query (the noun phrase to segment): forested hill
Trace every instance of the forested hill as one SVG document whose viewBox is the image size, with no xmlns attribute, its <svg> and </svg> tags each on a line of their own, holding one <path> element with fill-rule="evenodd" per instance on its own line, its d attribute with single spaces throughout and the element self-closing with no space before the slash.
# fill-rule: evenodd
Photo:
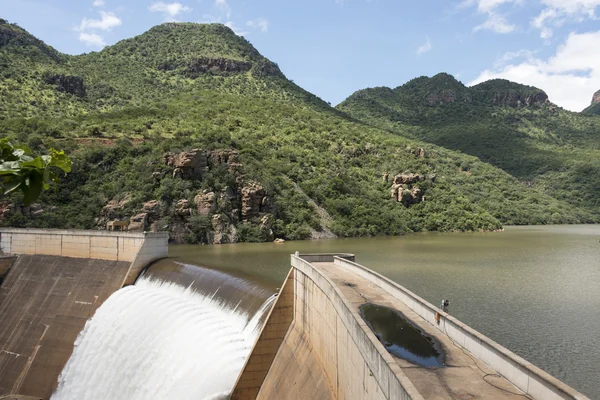
<svg viewBox="0 0 600 400">
<path fill-rule="evenodd" d="M 40 151 L 51 147 L 65 149 L 74 160 L 73 172 L 42 197 L 39 203 L 25 209 L 16 197 L 2 198 L 0 212 L 2 225 L 100 229 L 114 219 L 131 221 L 130 229 L 168 229 L 176 241 L 215 243 L 338 236 L 393 235 L 414 231 L 495 230 L 506 224 L 595 222 L 598 215 L 551 196 L 474 157 L 398 135 L 356 121 L 289 81 L 275 64 L 260 55 L 250 43 L 222 25 L 171 23 L 160 25 L 139 36 L 94 53 L 75 56 L 61 54 L 18 27 L 1 20 L 0 27 L 0 134 Z"/>
<path fill-rule="evenodd" d="M 468 88 L 448 74 L 439 74 L 433 77 L 420 77 L 394 89 L 380 87 L 358 91 L 338 106 L 338 109 L 374 127 L 378 127 L 400 136 L 424 141 L 473 155 L 502 169 L 517 178 L 559 200 L 588 210 L 597 215 L 600 208 L 600 116 L 594 115 L 600 95 L 595 96 L 592 106 L 581 113 L 568 112 L 552 103 L 543 90 L 503 80 L 492 80 Z"/>
</svg>

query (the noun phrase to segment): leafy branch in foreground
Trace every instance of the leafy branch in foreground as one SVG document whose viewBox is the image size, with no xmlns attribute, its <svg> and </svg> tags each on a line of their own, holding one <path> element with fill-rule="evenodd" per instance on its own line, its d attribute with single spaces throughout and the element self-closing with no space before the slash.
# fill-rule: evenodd
<svg viewBox="0 0 600 400">
<path fill-rule="evenodd" d="M 48 190 L 51 183 L 58 183 L 58 169 L 66 173 L 71 171 L 71 161 L 64 152 L 50 149 L 48 155 L 34 156 L 28 148 L 23 146 L 13 146 L 7 138 L 0 139 L 0 178 L 2 182 L 2 195 L 8 194 L 16 190 L 21 190 L 24 195 L 23 203 L 27 206 L 37 199 L 43 190 Z"/>
</svg>

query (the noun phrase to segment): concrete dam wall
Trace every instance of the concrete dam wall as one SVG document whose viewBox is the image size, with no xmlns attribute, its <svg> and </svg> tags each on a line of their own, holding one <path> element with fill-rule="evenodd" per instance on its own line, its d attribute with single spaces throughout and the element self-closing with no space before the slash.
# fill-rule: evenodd
<svg viewBox="0 0 600 400">
<path fill-rule="evenodd" d="M 347 254 L 337 258 L 332 255 L 307 255 L 291 257 L 292 268 L 279 297 L 238 380 L 232 395 L 232 399 L 413 399 L 516 399 L 529 398 L 543 400 L 568 399 L 587 399 L 587 397 L 553 377 L 392 281 L 356 263 Z M 388 351 L 388 344 L 378 338 L 360 313 L 360 307 L 366 304 L 378 304 L 398 311 L 423 333 L 439 343 L 445 354 L 445 365 L 441 368 L 421 367 Z"/>
<path fill-rule="evenodd" d="M 112 233 L 92 231 L 67 231 L 0 229 L 0 245 L 3 253 L 17 256 L 2 259 L 0 277 L 4 272 L 4 279 L 0 287 L 0 399 L 5 395 L 21 395 L 48 400 L 56 386 L 58 376 L 72 353 L 75 340 L 87 321 L 110 295 L 125 285 L 133 283 L 143 268 L 150 262 L 168 255 L 167 241 L 169 236 L 165 233 Z"/>
</svg>

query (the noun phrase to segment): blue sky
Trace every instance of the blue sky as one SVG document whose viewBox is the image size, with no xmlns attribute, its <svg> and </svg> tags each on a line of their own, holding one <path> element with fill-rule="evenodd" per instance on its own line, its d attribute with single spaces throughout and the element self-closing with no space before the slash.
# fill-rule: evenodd
<svg viewBox="0 0 600 400">
<path fill-rule="evenodd" d="M 278 63 L 284 73 L 301 86 L 333 104 L 337 104 L 358 89 L 377 86 L 395 87 L 417 76 L 448 72 L 469 85 L 491 78 L 501 77 L 543 88 L 555 103 L 570 110 L 579 111 L 589 105 L 593 93 L 600 89 L 600 0 L 314 0 L 292 1 L 270 0 L 182 0 L 175 1 L 123 0 L 0 0 L 0 17 L 15 22 L 60 51 L 73 54 L 99 50 L 120 40 L 140 34 L 155 25 L 167 21 L 204 22 L 222 22 L 247 38 L 263 55 Z"/>
</svg>

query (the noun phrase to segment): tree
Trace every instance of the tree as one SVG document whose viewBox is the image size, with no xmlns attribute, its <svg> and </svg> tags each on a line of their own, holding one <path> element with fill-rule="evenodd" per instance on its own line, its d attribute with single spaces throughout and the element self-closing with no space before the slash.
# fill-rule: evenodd
<svg viewBox="0 0 600 400">
<path fill-rule="evenodd" d="M 21 190 L 24 195 L 23 201 L 25 205 L 29 205 L 38 198 L 42 191 L 49 189 L 52 182 L 57 183 L 59 170 L 61 170 L 65 173 L 70 172 L 72 163 L 64 152 L 51 149 L 47 155 L 36 156 L 32 154 L 31 150 L 23 146 L 13 146 L 6 137 L 0 140 L 0 178 L 2 183 L 1 190 L 1 194 L 5 195 L 17 190 Z"/>
</svg>

